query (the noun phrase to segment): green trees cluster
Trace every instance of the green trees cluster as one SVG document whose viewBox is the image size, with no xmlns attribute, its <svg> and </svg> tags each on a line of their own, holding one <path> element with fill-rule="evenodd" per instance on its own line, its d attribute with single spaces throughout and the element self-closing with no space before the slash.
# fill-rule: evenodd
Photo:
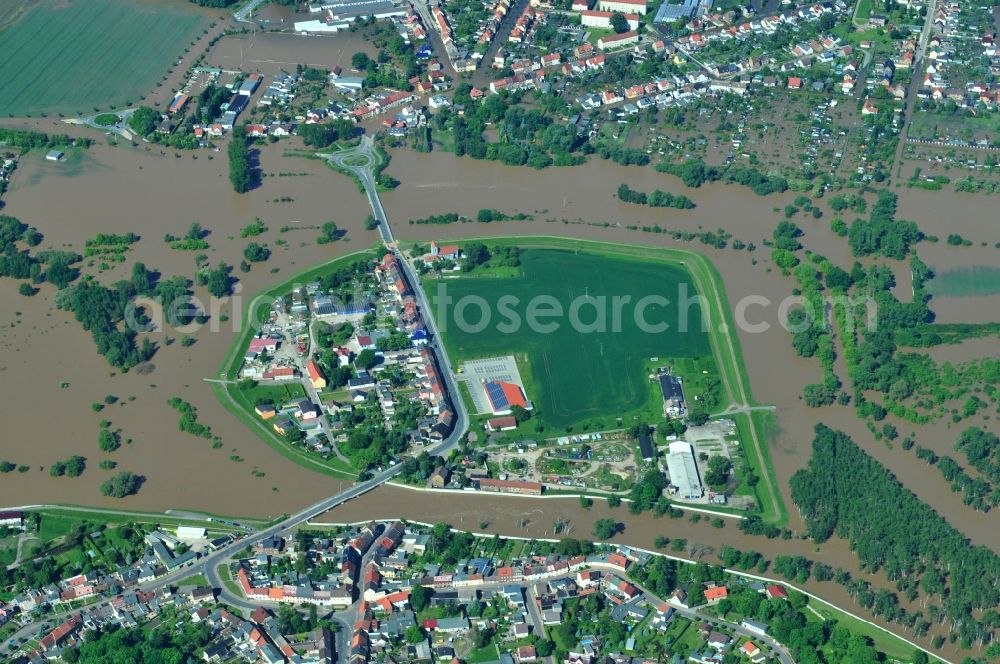
<svg viewBox="0 0 1000 664">
<path fill-rule="evenodd" d="M 541 109 L 526 109 L 516 104 L 518 98 L 505 95 L 493 95 L 472 107 L 474 111 L 463 115 L 441 114 L 438 127 L 450 126 L 456 156 L 468 155 L 476 159 L 499 161 L 508 165 L 525 165 L 538 169 L 559 165 L 577 163 L 574 153 L 589 147 L 573 127 L 552 124 L 551 116 Z M 463 84 L 456 89 L 455 102 L 469 101 L 469 84 Z M 499 142 L 487 142 L 483 135 L 488 125 L 495 127 L 499 136 Z M 638 151 L 648 159 L 644 152 Z"/>
<path fill-rule="evenodd" d="M 208 290 L 210 294 L 216 297 L 224 297 L 232 294 L 232 288 L 234 280 L 230 275 L 232 267 L 221 261 L 216 268 L 205 267 L 199 270 L 196 275 L 196 280 L 199 285 L 203 286 Z M 269 255 L 269 251 L 262 247 L 261 248 L 268 252 L 261 260 L 265 260 Z"/>
<path fill-rule="evenodd" d="M 50 149 L 60 147 L 88 147 L 93 142 L 89 139 L 76 139 L 64 134 L 49 135 L 38 131 L 0 128 L 0 144 L 25 151 L 33 149 Z"/>
<path fill-rule="evenodd" d="M 336 141 L 349 139 L 353 136 L 355 129 L 354 123 L 344 118 L 339 118 L 329 123 L 321 124 L 304 124 L 299 127 L 298 133 L 306 146 L 321 148 L 327 147 Z"/>
<path fill-rule="evenodd" d="M 198 109 L 197 113 L 202 123 L 205 124 L 212 122 L 220 113 L 222 104 L 228 101 L 232 94 L 227 88 L 210 84 L 198 95 Z"/>
<path fill-rule="evenodd" d="M 171 234 L 165 234 L 164 239 L 166 242 L 170 243 L 171 249 L 189 251 L 196 251 L 206 249 L 210 246 L 205 238 L 210 233 L 197 222 L 192 222 L 182 238 L 178 238 Z"/>
<path fill-rule="evenodd" d="M 154 132 L 160 120 L 160 114 L 150 107 L 142 106 L 136 110 L 127 120 L 127 124 L 133 131 L 141 136 L 145 136 Z"/>
<path fill-rule="evenodd" d="M 786 179 L 780 176 L 766 174 L 755 168 L 735 165 L 717 167 L 707 165 L 699 158 L 691 158 L 679 163 L 663 161 L 656 165 L 656 170 L 677 176 L 688 186 L 697 188 L 708 182 L 723 180 L 732 183 L 740 184 L 749 188 L 755 193 L 762 196 L 774 193 L 782 193 L 788 189 L 788 183 Z"/>
<path fill-rule="evenodd" d="M 742 551 L 734 548 L 728 545 L 724 545 L 719 552 L 719 556 L 725 566 L 729 568 L 739 568 L 745 570 L 759 569 L 759 571 L 765 571 L 759 567 L 762 562 L 766 565 L 767 562 L 759 552 L 753 551 Z"/>
<path fill-rule="evenodd" d="M 995 484 L 1000 485 L 1000 439 L 996 434 L 977 427 L 969 427 L 962 432 L 955 444 L 955 449 L 964 453 L 970 464 L 991 481 Z"/>
<path fill-rule="evenodd" d="M 148 664 L 165 664 L 199 659 L 204 649 L 211 641 L 211 628 L 205 623 L 196 624 L 186 620 L 180 623 L 175 619 L 170 621 L 170 625 L 161 624 L 154 629 L 142 628 L 127 629 L 111 627 L 93 633 L 78 649 L 68 649 L 74 653 L 67 658 L 67 652 L 63 652 L 62 659 L 73 664 L 103 664 L 109 662 L 142 662 Z M 200 2 L 225 2 L 228 0 L 197 0 Z"/>
<path fill-rule="evenodd" d="M 81 456 L 74 455 L 63 461 L 57 461 L 52 463 L 50 467 L 50 475 L 53 477 L 59 477 L 63 476 L 76 477 L 80 476 L 86 468 L 86 459 Z"/>
<path fill-rule="evenodd" d="M 99 448 L 105 452 L 114 452 L 121 446 L 120 435 L 115 431 L 110 429 L 110 423 L 102 423 L 99 433 L 98 440 Z"/>
<path fill-rule="evenodd" d="M 268 229 L 264 222 L 257 216 L 254 221 L 241 229 L 240 234 L 241 239 L 256 237 L 265 233 Z"/>
<path fill-rule="evenodd" d="M 848 239 L 852 253 L 856 256 L 879 255 L 898 260 L 905 259 L 911 245 L 921 240 L 923 236 L 914 222 L 895 219 L 896 205 L 896 194 L 884 189 L 879 191 L 877 200 L 868 220 L 857 219 L 849 226 Z"/>
<path fill-rule="evenodd" d="M 993 581 L 1000 576 L 1000 556 L 984 546 L 972 546 L 964 536 L 899 482 L 887 469 L 859 448 L 847 435 L 820 424 L 816 428 L 812 454 L 808 466 L 791 477 L 792 498 L 802 513 L 809 536 L 820 544 L 835 534 L 846 539 L 865 567 L 873 572 L 884 568 L 889 577 L 915 593 L 917 580 L 924 593 L 940 600 L 943 615 L 960 638 L 971 641 L 986 637 L 991 626 L 978 619 L 979 612 L 994 609 L 1000 602 L 1000 589 Z M 876 595 L 866 599 L 891 621 L 904 621 L 907 612 L 887 596 Z"/>
<path fill-rule="evenodd" d="M 265 261 L 270 257 L 271 251 L 268 247 L 259 244 L 255 242 L 250 242 L 246 247 L 243 252 L 246 259 L 251 262 L 261 262 Z"/>
<path fill-rule="evenodd" d="M 512 246 L 498 246 L 490 247 L 480 242 L 472 242 L 463 247 L 464 256 L 461 265 L 461 269 L 466 272 L 470 272 L 480 267 L 516 267 L 520 265 L 520 248 Z"/>
<path fill-rule="evenodd" d="M 142 477 L 131 472 L 127 471 L 123 471 L 101 484 L 101 494 L 107 497 L 122 498 L 135 493 L 139 490 L 142 482 Z"/>
<path fill-rule="evenodd" d="M 728 482 L 730 471 L 732 467 L 730 460 L 726 457 L 721 455 L 716 455 L 709 458 L 708 466 L 704 475 L 705 482 L 714 489 L 724 488 Z"/>
<path fill-rule="evenodd" d="M 341 234 L 335 222 L 331 221 L 327 221 L 322 225 L 319 237 L 317 239 L 317 244 L 325 244 L 333 242 L 340 238 Z"/>
<path fill-rule="evenodd" d="M 143 339 L 141 345 L 136 344 L 136 331 L 131 324 L 118 327 L 123 322 L 134 298 L 138 293 L 130 281 L 119 281 L 111 289 L 93 281 L 84 281 L 73 286 L 65 288 L 57 294 L 56 303 L 58 308 L 72 312 L 85 331 L 90 331 L 99 353 L 114 367 L 125 370 L 150 359 L 155 352 L 155 345 L 148 339 Z"/>
<path fill-rule="evenodd" d="M 245 193 L 251 189 L 254 182 L 250 158 L 249 141 L 245 125 L 234 126 L 227 150 L 229 161 L 229 178 L 236 193 Z"/>
<path fill-rule="evenodd" d="M 611 518 L 603 518 L 595 521 L 593 528 L 593 532 L 597 540 L 606 541 L 614 537 L 622 528 L 622 524 Z"/>
<path fill-rule="evenodd" d="M 677 195 L 657 189 L 649 194 L 631 189 L 626 183 L 622 183 L 617 190 L 617 197 L 624 202 L 643 205 L 647 205 L 651 207 L 664 207 L 682 209 L 690 209 L 695 207 L 694 201 L 683 195 Z"/>
<path fill-rule="evenodd" d="M 191 404 L 178 397 L 173 397 L 168 400 L 168 405 L 178 411 L 181 415 L 178 425 L 180 430 L 202 438 L 211 439 L 212 435 L 211 427 L 198 422 L 197 415 L 197 408 Z"/>
</svg>

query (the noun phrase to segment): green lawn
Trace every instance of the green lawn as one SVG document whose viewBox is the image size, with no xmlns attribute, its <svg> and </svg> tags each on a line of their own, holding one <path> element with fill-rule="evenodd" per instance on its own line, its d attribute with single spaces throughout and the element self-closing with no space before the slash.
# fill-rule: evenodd
<svg viewBox="0 0 1000 664">
<path fill-rule="evenodd" d="M 1000 268 L 983 265 L 973 266 L 946 270 L 938 274 L 931 280 L 929 287 L 932 294 L 936 296 L 977 296 L 994 295 L 1000 293 Z"/>
<path fill-rule="evenodd" d="M 872 12 L 872 0 L 858 0 L 856 11 L 856 17 L 859 22 L 866 21 L 868 20 Z"/>
<path fill-rule="evenodd" d="M 271 403 L 276 409 L 294 400 L 305 398 L 305 391 L 302 385 L 297 383 L 282 385 L 256 385 L 253 387 L 241 391 L 252 405 Z"/>
<path fill-rule="evenodd" d="M 196 574 L 183 578 L 174 584 L 179 587 L 184 586 L 200 586 L 205 587 L 209 585 L 209 583 L 205 576 L 200 574 Z"/>
<path fill-rule="evenodd" d="M 696 303 L 688 309 L 686 331 L 682 329 L 679 307 L 653 304 L 645 310 L 646 330 L 638 322 L 636 304 L 644 298 L 660 296 L 677 303 L 682 287 L 692 296 L 697 292 L 687 272 L 675 263 L 550 249 L 527 249 L 521 253 L 522 276 L 498 279 L 459 278 L 446 280 L 447 294 L 455 303 L 438 322 L 453 361 L 510 354 L 518 358 L 528 397 L 536 406 L 547 423 L 557 427 L 568 427 L 605 418 L 605 424 L 620 416 L 628 424 L 636 413 L 647 418 L 660 417 L 658 392 L 648 379 L 645 364 L 653 356 L 662 364 L 669 364 L 669 358 L 711 358 L 708 334 L 701 328 L 702 312 Z M 567 316 L 537 319 L 553 328 L 552 332 L 528 328 L 530 301 L 538 295 L 560 306 Z M 493 313 L 488 325 L 477 331 L 481 310 L 470 305 L 460 317 L 462 298 L 483 297 Z M 518 298 L 511 308 L 523 323 L 514 330 L 505 330 L 500 297 Z M 577 326 L 569 314 L 575 301 L 579 309 Z M 619 316 L 615 315 L 614 298 L 623 298 Z M 431 299 L 436 299 L 437 289 L 431 288 Z M 603 311 L 603 324 L 596 310 Z M 439 307 L 431 304 L 440 317 Z M 472 325 L 460 325 L 461 319 Z"/>
<path fill-rule="evenodd" d="M 0 112 L 21 115 L 45 112 L 73 114 L 92 113 L 95 107 L 103 109 L 128 102 L 137 103 L 142 95 L 147 94 L 195 37 L 206 21 L 204 17 L 183 7 L 180 3 L 135 2 L 130 0 L 70 0 L 36 6 L 4 33 L 0 48 Z"/>
<path fill-rule="evenodd" d="M 16 557 L 16 553 L 18 537 L 17 535 L 13 535 L 0 539 L 0 566 L 6 567 L 8 565 L 13 563 Z"/>
<path fill-rule="evenodd" d="M 857 634 L 871 638 L 875 648 L 891 659 L 902 662 L 912 662 L 915 648 L 891 633 L 831 607 L 818 601 L 810 604 L 819 613 L 827 619 L 833 619 L 850 630 L 852 634 Z"/>
</svg>

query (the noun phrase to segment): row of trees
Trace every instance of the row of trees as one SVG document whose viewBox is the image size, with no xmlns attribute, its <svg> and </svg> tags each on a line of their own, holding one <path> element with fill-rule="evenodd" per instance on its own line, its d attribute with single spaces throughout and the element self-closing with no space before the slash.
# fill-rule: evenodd
<svg viewBox="0 0 1000 664">
<path fill-rule="evenodd" d="M 755 168 L 734 165 L 726 166 L 708 166 L 700 158 L 692 158 L 679 163 L 663 161 L 657 164 L 656 170 L 680 177 L 685 185 L 696 188 L 707 182 L 722 180 L 732 183 L 744 185 L 760 196 L 774 193 L 782 193 L 788 189 L 788 181 L 781 176 L 766 174 Z"/>
<path fill-rule="evenodd" d="M 994 580 L 1000 577 L 1000 556 L 984 546 L 974 546 L 942 517 L 905 487 L 883 466 L 863 451 L 845 434 L 821 424 L 816 427 L 812 456 L 807 467 L 791 477 L 792 498 L 801 511 L 810 537 L 820 544 L 835 534 L 846 539 L 864 566 L 873 572 L 884 568 L 890 580 L 901 582 L 919 579 L 920 588 L 929 596 L 938 596 L 952 630 L 968 642 L 985 639 L 997 619 L 995 607 L 1000 605 L 1000 590 Z M 906 610 L 893 606 L 889 619 L 902 620 Z M 981 610 L 992 614 L 977 620 Z M 916 585 L 911 588 L 916 597 Z"/>
<path fill-rule="evenodd" d="M 695 207 L 694 201 L 683 195 L 677 195 L 657 189 L 649 194 L 631 189 L 625 182 L 619 186 L 617 193 L 618 198 L 624 202 L 643 205 L 647 205 L 651 207 L 664 207 L 682 209 L 690 209 Z"/>
<path fill-rule="evenodd" d="M 250 190 L 253 185 L 253 171 L 250 157 L 249 142 L 245 125 L 235 126 L 227 149 L 230 171 L 230 180 L 236 193 L 244 193 Z"/>
</svg>

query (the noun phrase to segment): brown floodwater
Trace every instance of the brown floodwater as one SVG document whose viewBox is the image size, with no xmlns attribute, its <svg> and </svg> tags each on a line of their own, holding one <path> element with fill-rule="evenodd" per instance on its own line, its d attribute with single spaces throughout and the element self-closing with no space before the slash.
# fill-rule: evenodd
<svg viewBox="0 0 1000 664">
<path fill-rule="evenodd" d="M 68 315 L 53 308 L 51 288 L 30 299 L 17 295 L 17 283 L 0 281 L 1 394 L 9 416 L 1 457 L 33 466 L 31 473 L 6 475 L 0 486 L 0 505 L 64 501 L 139 509 L 198 508 L 231 514 L 276 515 L 338 491 L 339 483 L 300 467 L 275 454 L 219 405 L 204 378 L 213 377 L 234 336 L 232 330 L 199 333 L 194 347 L 161 346 L 153 374 L 114 376 L 85 333 Z M 1000 551 L 996 512 L 981 515 L 964 506 L 937 471 L 897 445 L 877 441 L 848 407 L 809 409 L 800 399 L 804 385 L 821 380 L 818 362 L 796 357 L 786 332 L 777 327 L 777 304 L 792 290 L 793 282 L 774 271 L 763 243 L 793 195 L 758 197 L 741 188 L 716 184 L 688 190 L 675 178 L 645 168 L 623 167 L 596 160 L 578 168 L 537 171 L 456 158 L 449 154 L 395 151 L 388 172 L 403 183 L 382 197 L 397 237 L 405 241 L 494 235 L 545 234 L 657 246 L 677 246 L 704 251 L 720 270 L 731 305 L 748 296 L 764 296 L 773 304 L 752 310 L 751 321 L 772 324 L 765 333 L 738 332 L 755 401 L 776 406 L 777 427 L 768 445 L 793 529 L 802 527 L 789 495 L 788 477 L 808 462 L 813 426 L 822 421 L 842 429 L 971 540 Z M 182 154 L 156 149 L 96 146 L 78 163 L 52 164 L 33 154 L 22 161 L 3 209 L 46 234 L 45 247 L 80 247 L 97 232 L 138 232 L 143 236 L 124 267 L 99 278 L 110 281 L 125 275 L 135 259 L 168 274 L 194 274 L 193 254 L 170 250 L 162 238 L 165 233 L 182 234 L 193 220 L 211 230 L 209 260 L 238 264 L 246 241 L 238 238 L 240 228 L 259 215 L 271 229 L 263 239 L 276 250 L 269 262 L 240 277 L 244 292 L 256 292 L 284 276 L 334 256 L 371 245 L 377 236 L 361 227 L 369 209 L 353 183 L 316 162 L 281 156 L 287 143 L 264 147 L 262 161 L 267 177 L 260 188 L 242 197 L 230 191 L 225 154 Z M 144 474 L 148 480 L 138 495 L 123 501 L 102 500 L 97 489 L 108 473 L 98 469 L 97 432 L 103 418 L 134 441 L 111 456 L 125 469 Z M 625 225 L 656 223 L 666 228 L 693 231 L 723 229 L 762 248 L 755 252 L 707 249 L 699 243 L 674 242 L 666 235 L 627 230 Z M 346 506 L 381 505 L 379 516 L 401 516 L 432 521 L 456 512 L 433 495 L 408 496 L 403 514 L 387 489 Z M 811 558 L 842 565 L 855 559 L 832 542 L 817 553 L 804 542 L 744 541 L 735 528 L 699 530 L 699 541 L 809 551 Z M 622 181 L 645 192 L 657 188 L 687 195 L 698 205 L 694 210 L 653 209 L 622 204 L 612 195 Z M 409 225 L 408 220 L 451 211 L 473 216 L 481 207 L 534 214 L 534 221 L 440 226 Z M 830 233 L 828 219 L 800 221 L 806 246 L 847 267 L 852 261 L 845 242 Z M 177 430 L 177 415 L 165 402 L 175 394 L 198 406 L 199 418 L 224 438 L 221 450 Z M 961 429 L 982 419 L 954 426 L 944 420 L 918 428 L 894 420 L 902 436 L 915 431 L 916 443 L 947 454 Z M 954 248 L 943 243 L 921 245 L 921 256 L 941 268 L 990 259 L 980 247 Z M 81 478 L 51 478 L 38 468 L 73 454 L 88 456 L 90 467 Z M 316 230 L 279 233 L 278 228 L 319 224 L 330 219 L 349 231 L 345 242 L 316 246 Z M 948 227 L 938 216 L 905 207 L 910 191 L 901 191 L 901 215 L 915 220 L 928 232 L 946 236 Z M 949 349 L 938 359 L 956 361 L 996 352 L 985 340 Z M 535 528 L 551 528 L 551 502 L 494 502 L 506 509 L 545 510 Z M 114 393 L 126 402 L 94 414 L 89 405 Z M 636 522 L 625 533 L 648 544 L 655 529 Z M 979 216 L 962 233 L 971 238 L 987 234 Z M 480 508 L 470 501 L 468 521 L 478 526 Z M 695 528 L 685 522 L 657 521 L 655 527 Z M 956 310 L 957 320 L 974 319 L 977 312 Z M 265 478 L 252 477 L 254 468 L 266 472 Z M 590 532 L 581 515 L 580 533 Z M 955 197 L 947 192 L 932 192 L 935 197 Z M 503 516 L 488 517 L 500 527 Z M 842 360 L 836 367 L 845 381 Z"/>
<path fill-rule="evenodd" d="M 865 573 L 856 566 L 856 558 L 842 540 L 832 540 L 819 547 L 804 539 L 772 540 L 742 534 L 731 519 L 723 529 L 715 528 L 705 519 L 696 524 L 684 519 L 657 518 L 648 513 L 632 516 L 624 506 L 612 509 L 602 500 L 596 500 L 590 509 L 583 509 L 576 497 L 535 499 L 510 496 L 494 496 L 471 493 L 459 497 L 442 493 L 417 493 L 412 490 L 391 486 L 383 486 L 322 515 L 316 522 L 352 523 L 372 519 L 405 519 L 427 523 L 447 523 L 458 529 L 507 536 L 557 539 L 561 537 L 591 538 L 595 521 L 602 518 L 613 518 L 625 527 L 612 541 L 654 550 L 654 541 L 659 535 L 708 546 L 709 550 L 696 556 L 696 560 L 720 564 L 718 553 L 725 544 L 739 549 L 757 551 L 770 559 L 780 555 L 798 555 L 850 571 L 852 577 L 869 581 L 874 586 L 895 590 L 882 576 Z M 871 620 L 873 616 L 860 607 L 843 587 L 831 582 L 820 583 L 811 580 L 801 587 L 835 604 Z M 957 661 L 961 656 L 955 647 L 946 645 L 941 654 Z M 553 535 L 557 520 L 568 525 L 569 534 Z M 885 625 L 892 631 L 913 641 L 918 641 L 897 625 Z M 901 596 L 901 604 L 909 610 L 921 610 L 916 604 L 909 606 Z M 927 647 L 937 631 L 932 631 L 922 642 Z M 690 558 L 690 553 L 678 554 L 668 549 L 665 553 Z"/>
<path fill-rule="evenodd" d="M 218 42 L 206 60 L 206 64 L 230 70 L 257 71 L 267 75 L 274 75 L 281 71 L 294 72 L 297 64 L 330 70 L 337 66 L 347 70 L 351 70 L 351 56 L 360 51 L 375 57 L 377 49 L 358 34 L 349 32 L 332 35 L 301 35 L 290 33 L 257 32 L 252 34 L 230 36 Z"/>
<path fill-rule="evenodd" d="M 791 525 L 800 526 L 791 501 L 788 478 L 809 460 L 814 425 L 821 421 L 842 429 L 973 541 L 1000 550 L 1000 530 L 996 513 L 982 514 L 966 508 L 937 471 L 900 447 L 877 441 L 849 407 L 808 408 L 800 398 L 805 385 L 822 380 L 818 361 L 796 357 L 787 333 L 777 325 L 777 305 L 790 293 L 794 283 L 773 270 L 767 248 L 762 246 L 781 216 L 773 211 L 792 201 L 793 195 L 758 197 L 739 187 L 715 184 L 696 189 L 685 188 L 677 179 L 649 168 L 625 167 L 597 160 L 573 169 L 498 168 L 494 165 L 442 153 L 422 154 L 408 151 L 394 153 L 388 172 L 402 179 L 400 187 L 382 197 L 397 239 L 425 241 L 437 237 L 468 237 L 488 235 L 548 234 L 649 245 L 684 246 L 705 252 L 720 271 L 732 307 L 743 298 L 764 296 L 775 305 L 748 313 L 749 322 L 768 322 L 772 326 L 765 333 L 738 331 L 755 401 L 775 405 L 778 429 L 770 441 L 770 452 L 786 505 L 791 508 Z M 677 243 L 665 235 L 626 230 L 623 226 L 660 224 L 664 228 L 695 231 L 724 228 L 737 238 L 761 247 L 754 253 L 709 249 L 698 243 Z M 622 181 L 643 192 L 658 188 L 689 196 L 698 206 L 692 210 L 655 209 L 621 203 L 613 195 Z M 804 232 L 803 244 L 847 268 L 853 261 L 845 241 L 830 232 L 828 219 L 798 221 Z M 533 221 L 484 224 L 410 225 L 408 220 L 451 211 L 474 216 L 481 207 L 536 215 Z M 982 421 L 972 420 L 955 427 L 944 420 L 918 427 L 890 418 L 902 435 L 913 433 L 918 444 L 947 454 L 962 428 Z M 942 243 L 920 246 L 932 248 L 938 265 L 961 265 L 969 248 L 954 248 Z M 582 224 L 563 224 L 562 219 L 618 223 L 622 227 L 606 228 Z M 931 233 L 943 232 L 932 225 L 938 218 L 923 219 L 907 212 Z M 838 363 L 841 380 L 848 381 L 843 362 Z M 977 357 L 972 351 L 962 359 Z"/>
<path fill-rule="evenodd" d="M 8 421 L 0 457 L 33 466 L 28 474 L 10 473 L 0 483 L 0 505 L 60 502 L 118 506 L 131 509 L 189 508 L 241 515 L 276 515 L 336 491 L 329 479 L 302 468 L 273 452 L 219 405 L 204 378 L 213 378 L 234 337 L 232 306 L 219 309 L 232 315 L 219 332 L 202 329 L 191 347 L 160 345 L 151 375 L 118 374 L 96 353 L 92 340 L 67 313 L 54 309 L 52 288 L 44 286 L 35 298 L 20 297 L 14 280 L 0 281 L 0 349 L 0 391 Z M 34 154 L 22 160 L 2 211 L 39 228 L 45 235 L 44 247 L 82 249 L 84 242 L 99 232 L 115 233 L 138 232 L 142 238 L 129 253 L 125 266 L 99 276 L 107 284 L 126 276 L 137 259 L 167 275 L 194 276 L 194 253 L 171 250 L 163 234 L 181 235 L 194 220 L 210 231 L 208 260 L 239 264 L 247 240 L 239 239 L 239 229 L 259 216 L 270 230 L 256 241 L 271 245 L 273 257 L 245 275 L 235 270 L 242 293 L 254 293 L 284 277 L 341 254 L 371 246 L 378 236 L 362 227 L 368 205 L 353 183 L 316 161 L 281 157 L 282 145 L 264 149 L 264 171 L 306 173 L 295 177 L 267 177 L 260 188 L 242 196 L 231 191 L 225 154 L 175 157 L 135 148 L 96 146 L 78 164 L 46 162 Z M 98 425 L 105 418 L 134 442 L 109 455 L 121 469 L 137 472 L 148 478 L 138 495 L 119 502 L 102 498 L 97 487 L 110 473 L 99 469 Z M 222 449 L 177 430 L 178 415 L 165 402 L 176 395 L 198 406 L 199 419 L 223 437 Z M 279 233 L 279 227 L 318 225 L 331 219 L 348 232 L 343 242 L 316 245 L 317 229 Z M 79 478 L 49 478 L 47 465 L 74 454 L 88 457 L 88 470 Z M 107 395 L 119 396 L 121 402 L 96 414 L 90 408 Z M 199 287 L 194 294 L 208 303 L 207 293 Z M 261 479 L 250 475 L 255 468 L 266 473 Z M 287 196 L 292 202 L 269 202 Z"/>
</svg>

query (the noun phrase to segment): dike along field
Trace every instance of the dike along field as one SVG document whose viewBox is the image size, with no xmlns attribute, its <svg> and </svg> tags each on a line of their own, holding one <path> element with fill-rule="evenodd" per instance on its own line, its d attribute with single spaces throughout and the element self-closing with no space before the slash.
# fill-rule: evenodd
<svg viewBox="0 0 1000 664">
<path fill-rule="evenodd" d="M 71 0 L 63 3 L 38 3 L 6 30 L 0 40 L 0 114 L 11 116 L 45 113 L 85 114 L 130 102 L 135 103 L 152 89 L 208 21 L 204 16 L 178 3 L 155 1 L 141 3 L 128 0 Z"/>
<path fill-rule="evenodd" d="M 647 363 L 654 357 L 667 364 L 676 359 L 711 358 L 710 340 L 700 324 L 703 314 L 696 303 L 688 310 L 688 331 L 679 330 L 677 306 L 649 306 L 643 318 L 650 323 L 670 326 L 663 331 L 642 330 L 635 320 L 636 303 L 649 296 L 662 296 L 675 304 L 681 291 L 693 297 L 697 292 L 684 268 L 662 262 L 558 250 L 523 249 L 518 273 L 472 275 L 427 282 L 433 301 L 438 285 L 445 285 L 456 306 L 466 296 L 481 298 L 492 306 L 491 322 L 480 331 L 447 321 L 443 336 L 454 361 L 511 354 L 518 358 L 529 399 L 535 402 L 547 422 L 559 428 L 595 418 L 657 413 L 660 406 L 647 375 Z M 540 295 L 558 302 L 567 315 L 574 300 L 578 301 L 581 330 L 574 329 L 569 315 L 538 320 L 558 323 L 558 330 L 541 334 L 527 328 L 529 301 Z M 505 320 L 497 303 L 512 295 L 521 303 L 513 307 L 524 324 L 518 332 L 506 331 Z M 614 329 L 612 303 L 614 297 L 630 297 L 630 303 L 622 306 L 620 331 Z M 478 307 L 468 305 L 462 319 L 474 324 L 481 322 Z M 607 323 L 602 331 L 586 329 L 598 321 L 598 310 L 602 310 Z"/>
</svg>

